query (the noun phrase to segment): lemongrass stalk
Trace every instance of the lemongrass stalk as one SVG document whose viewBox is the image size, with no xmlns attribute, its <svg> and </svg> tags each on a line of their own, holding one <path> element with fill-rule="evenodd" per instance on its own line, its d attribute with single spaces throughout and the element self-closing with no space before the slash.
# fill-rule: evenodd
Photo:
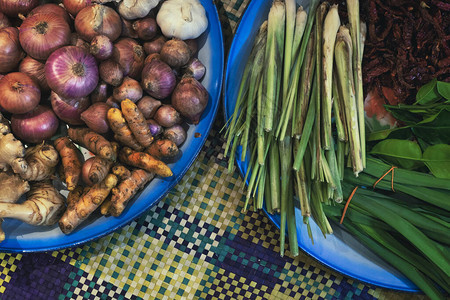
<svg viewBox="0 0 450 300">
<path fill-rule="evenodd" d="M 322 104 L 323 138 L 323 148 L 326 150 L 330 149 L 330 145 L 332 136 L 331 114 L 332 116 L 332 83 L 334 48 L 336 37 L 340 24 L 340 20 L 338 12 L 338 5 L 332 5 L 325 18 L 323 26 L 323 48 L 322 57 L 323 63 L 322 67 L 323 71 L 323 89 Z"/>
<path fill-rule="evenodd" d="M 289 83 L 291 75 L 291 70 L 293 63 L 293 53 L 292 55 L 294 35 L 296 16 L 296 0 L 285 0 L 285 28 L 284 61 L 283 78 L 283 82 L 282 91 L 283 89 L 282 98 L 283 100 L 287 99 L 288 90 L 290 85 Z"/>
<path fill-rule="evenodd" d="M 326 152 L 327 161 L 328 161 L 331 173 L 331 175 L 335 184 L 335 186 L 333 189 L 333 195 L 332 197 L 335 202 L 340 203 L 343 201 L 343 194 L 341 184 L 341 179 L 340 172 L 337 160 L 334 141 L 332 139 L 331 142 L 331 149 L 327 151 Z"/>
<path fill-rule="evenodd" d="M 324 237 L 328 234 L 332 234 L 333 231 L 325 214 L 323 210 L 322 203 L 324 202 L 323 197 L 322 189 L 322 185 L 326 185 L 318 181 L 314 181 L 312 185 L 311 202 L 311 213 L 313 217 L 320 229 Z"/>
<path fill-rule="evenodd" d="M 269 168 L 265 168 L 266 172 L 265 176 L 264 189 L 264 199 L 265 207 L 268 213 L 273 214 L 274 212 L 273 213 L 272 203 L 270 199 L 271 195 L 270 175 L 270 170 Z"/>
<path fill-rule="evenodd" d="M 289 245 L 292 257 L 297 257 L 299 254 L 299 248 L 297 236 L 297 230 L 295 213 L 295 209 L 293 189 L 294 189 L 293 184 L 293 179 L 290 177 L 288 189 L 288 196 L 287 217 L 288 229 Z"/>
<path fill-rule="evenodd" d="M 300 48 L 302 39 L 306 26 L 308 15 L 306 11 L 304 10 L 302 6 L 300 6 L 297 10 L 296 14 L 295 25 L 294 33 L 294 37 L 292 45 L 292 58 L 299 57 L 298 53 Z"/>
<path fill-rule="evenodd" d="M 248 207 L 249 200 L 252 198 L 251 196 L 253 189 L 257 188 L 254 186 L 257 181 L 257 176 L 259 172 L 260 165 L 257 162 L 257 160 L 254 160 L 251 171 L 252 171 L 249 181 L 247 189 L 246 199 L 244 205 L 244 212 L 246 212 Z"/>
<path fill-rule="evenodd" d="M 282 257 L 284 254 L 285 240 L 286 230 L 286 226 L 288 210 L 289 192 L 289 183 L 291 179 L 292 151 L 291 140 L 290 136 L 286 136 L 284 140 L 279 141 L 278 145 L 279 147 L 279 151 L 281 167 L 281 184 L 280 186 L 281 190 L 280 223 L 280 251 Z"/>
<path fill-rule="evenodd" d="M 263 126 L 264 128 L 263 122 L 264 118 L 262 114 L 263 114 L 264 101 L 263 100 L 264 94 L 263 90 L 264 86 L 264 76 L 260 81 L 259 88 L 258 86 L 257 101 L 257 126 L 256 130 L 257 142 L 257 155 L 258 163 L 263 166 L 265 162 L 265 158 L 264 153 L 265 152 L 264 145 L 264 131 Z"/>
<path fill-rule="evenodd" d="M 302 165 L 299 171 L 295 172 L 295 177 L 297 197 L 299 198 L 300 202 L 300 206 L 301 212 L 303 217 L 308 217 L 311 215 L 311 211 L 310 202 L 307 191 L 307 186 L 305 170 L 304 166 Z"/>
<path fill-rule="evenodd" d="M 272 143 L 269 152 L 269 168 L 270 182 L 271 188 L 270 186 L 271 195 L 270 200 L 272 203 L 272 210 L 275 212 L 279 212 L 281 204 L 280 201 L 280 158 L 279 154 L 278 147 L 276 143 Z"/>
<path fill-rule="evenodd" d="M 316 140 L 314 132 L 314 128 L 312 134 L 312 138 L 310 138 L 309 144 L 310 150 L 310 154 L 311 168 L 309 173 L 310 175 L 311 180 L 315 180 L 316 179 L 317 169 L 316 171 L 317 166 L 317 162 L 316 149 L 317 145 L 316 144 Z M 296 153 L 296 152 L 297 151 L 293 152 Z"/>
<path fill-rule="evenodd" d="M 361 64 L 363 60 L 364 48 L 366 39 L 367 31 L 367 26 L 365 22 L 361 21 L 360 24 L 360 41 L 361 47 L 360 58 Z"/>
<path fill-rule="evenodd" d="M 346 129 L 344 125 L 345 119 L 344 121 L 345 115 L 343 112 L 344 108 L 341 104 L 342 100 L 340 97 L 338 90 L 337 83 L 337 78 L 335 73 L 334 71 L 333 78 L 332 92 L 333 94 L 333 106 L 336 128 L 337 136 L 339 141 L 347 141 L 347 134 Z"/>
<path fill-rule="evenodd" d="M 341 141 L 338 141 L 337 144 L 337 149 L 336 154 L 337 164 L 339 175 L 340 180 L 343 180 L 344 176 L 345 162 L 345 142 Z"/>
<path fill-rule="evenodd" d="M 352 67 L 352 44 L 349 31 L 345 26 L 341 26 L 337 35 L 335 50 L 335 55 L 336 69 L 338 76 L 338 84 L 341 90 L 345 109 L 345 119 L 346 119 L 349 137 L 350 149 L 353 171 L 356 176 L 363 170 L 363 166 L 359 130 L 357 107 L 354 91 L 354 87 Z"/>
<path fill-rule="evenodd" d="M 352 43 L 353 58 L 353 75 L 355 86 L 355 94 L 358 111 L 358 119 L 360 134 L 361 153 L 363 166 L 364 168 L 366 166 L 365 135 L 364 101 L 362 75 L 362 61 L 361 42 L 360 19 L 360 5 L 359 0 L 347 0 L 348 15 L 350 26 L 350 31 Z"/>
<path fill-rule="evenodd" d="M 267 171 L 265 167 L 263 166 L 261 166 L 261 172 L 262 174 L 258 183 L 257 195 L 256 208 L 259 210 L 263 208 L 263 201 L 265 193 L 266 183 L 265 185 L 266 179 Z"/>
<path fill-rule="evenodd" d="M 306 115 L 308 110 L 308 106 L 310 97 L 312 82 L 314 80 L 315 62 L 314 48 L 315 46 L 315 35 L 310 35 L 304 62 L 301 69 L 301 75 L 300 86 L 297 100 L 296 111 L 294 111 L 295 119 L 295 124 L 293 124 L 293 136 L 298 139 L 300 138 L 302 133 L 304 124 L 306 119 Z"/>
<path fill-rule="evenodd" d="M 329 151 L 321 149 L 321 155 L 322 169 L 324 173 L 324 177 L 325 181 L 332 189 L 336 189 L 336 183 L 333 176 L 330 168 L 329 163 L 326 158 L 324 151 Z"/>
<path fill-rule="evenodd" d="M 284 42 L 285 12 L 284 2 L 276 0 L 273 3 L 270 9 L 268 19 L 268 28 L 266 48 L 266 86 L 267 84 L 266 100 L 264 110 L 264 129 L 268 132 L 272 131 L 276 111 L 275 108 L 278 101 L 280 83 L 279 82 L 280 75 L 282 68 L 280 61 L 283 52 Z"/>
</svg>

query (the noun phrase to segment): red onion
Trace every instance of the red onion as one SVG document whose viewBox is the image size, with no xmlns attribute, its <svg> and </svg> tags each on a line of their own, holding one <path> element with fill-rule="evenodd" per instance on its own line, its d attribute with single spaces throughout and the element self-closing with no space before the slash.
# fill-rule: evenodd
<svg viewBox="0 0 450 300">
<path fill-rule="evenodd" d="M 169 65 L 168 65 L 159 59 L 155 58 L 145 65 L 142 74 L 142 85 L 145 91 L 151 96 L 158 99 L 162 99 L 167 97 L 171 94 L 175 87 L 176 83 L 176 78 Z"/>
<path fill-rule="evenodd" d="M 121 108 L 119 104 L 114 98 L 113 96 L 110 96 L 106 101 L 105 103 L 109 105 L 110 107 L 119 108 L 119 109 Z"/>
<path fill-rule="evenodd" d="M 57 117 L 51 108 L 39 105 L 33 110 L 25 114 L 20 114 L 12 115 L 11 120 L 11 128 L 14 135 L 23 141 L 30 143 L 39 143 L 52 137 L 56 132 L 59 126 L 59 122 Z"/>
<path fill-rule="evenodd" d="M 54 111 L 58 118 L 71 125 L 83 125 L 84 121 L 81 118 L 81 113 L 87 109 L 90 105 L 89 97 L 85 97 L 77 99 L 66 99 L 62 98 L 53 91 L 50 96 L 51 105 Z"/>
<path fill-rule="evenodd" d="M 94 90 L 90 95 L 90 97 L 91 103 L 104 102 L 106 102 L 107 99 L 109 94 L 109 87 L 107 83 L 103 81 L 100 81 L 97 86 Z"/>
<path fill-rule="evenodd" d="M 33 9 L 28 15 L 28 17 L 38 14 L 43 13 L 53 13 L 63 17 L 67 24 L 71 25 L 73 21 L 69 14 L 68 13 L 63 7 L 53 3 L 45 3 L 47 4 L 40 5 Z"/>
<path fill-rule="evenodd" d="M 103 134 L 107 133 L 109 130 L 109 125 L 107 119 L 107 113 L 111 106 L 107 104 L 102 102 L 98 102 L 93 104 L 86 110 L 81 114 L 81 118 L 86 124 L 89 128 L 98 133 Z"/>
<path fill-rule="evenodd" d="M 138 36 L 141 40 L 148 41 L 152 39 L 158 32 L 158 26 L 155 19 L 150 17 L 145 17 L 134 22 L 133 24 L 133 28 L 136 32 Z"/>
<path fill-rule="evenodd" d="M 164 127 L 170 127 L 180 123 L 182 121 L 180 113 L 171 105 L 162 105 L 156 112 L 153 118 L 159 124 Z"/>
<path fill-rule="evenodd" d="M 152 60 L 156 59 L 161 60 L 160 54 L 158 53 L 152 53 L 150 54 L 146 57 L 144 61 L 144 65 L 146 65 L 152 61 Z"/>
<path fill-rule="evenodd" d="M 0 14 L 0 29 L 7 28 L 7 27 L 11 27 L 11 24 L 7 16 L 2 13 L 1 11 Z"/>
<path fill-rule="evenodd" d="M 107 83 L 113 86 L 118 86 L 122 83 L 123 79 L 123 72 L 121 67 L 118 63 L 111 59 L 109 59 L 100 63 L 99 68 L 99 74 L 101 79 Z"/>
<path fill-rule="evenodd" d="M 113 45 L 109 38 L 106 36 L 102 35 L 98 35 L 93 38 L 90 45 L 90 53 L 94 55 L 98 60 L 105 60 L 109 58 L 112 54 L 113 50 Z"/>
<path fill-rule="evenodd" d="M 75 16 L 84 8 L 93 4 L 91 0 L 62 0 L 62 2 L 65 8 L 68 12 L 74 16 Z"/>
<path fill-rule="evenodd" d="M 36 60 L 30 56 L 26 56 L 21 62 L 19 66 L 19 71 L 26 74 L 38 83 L 42 92 L 46 92 L 50 90 L 45 75 L 45 65 L 43 62 Z"/>
<path fill-rule="evenodd" d="M 36 82 L 26 74 L 19 72 L 14 72 L 6 74 L 0 81 L 0 90 L 2 94 L 0 98 L 0 106 L 8 112 L 16 114 L 23 114 L 29 112 L 35 108 L 40 101 L 41 93 L 39 88 Z"/>
<path fill-rule="evenodd" d="M 122 24 L 122 31 L 121 35 L 122 37 L 126 37 L 136 39 L 138 38 L 137 32 L 133 29 L 133 25 L 132 22 L 123 18 L 121 18 Z"/>
<path fill-rule="evenodd" d="M 116 101 L 120 102 L 126 99 L 128 99 L 134 102 L 136 102 L 141 99 L 143 95 L 143 91 L 141 86 L 140 86 L 139 82 L 129 77 L 125 77 L 121 85 L 113 89 L 113 96 Z"/>
<path fill-rule="evenodd" d="M 197 53 L 198 49 L 198 44 L 197 39 L 186 39 L 188 40 L 184 40 L 184 41 L 188 46 L 191 52 L 191 56 L 193 56 Z"/>
<path fill-rule="evenodd" d="M 0 30 L 0 73 L 6 73 L 15 70 L 18 65 L 20 61 L 25 55 L 20 45 L 19 38 L 19 32 L 17 28 L 13 27 L 8 27 Z"/>
<path fill-rule="evenodd" d="M 119 63 L 123 70 L 124 76 L 128 76 L 135 79 L 139 80 L 141 75 L 142 70 L 144 65 L 145 54 L 141 45 L 134 40 L 130 38 L 123 38 L 114 44 L 113 57 L 114 60 Z"/>
<path fill-rule="evenodd" d="M 189 62 L 191 55 L 191 51 L 188 46 L 184 41 L 177 39 L 173 39 L 166 42 L 163 46 L 160 53 L 162 60 L 172 67 L 175 68 L 181 67 L 185 65 Z"/>
<path fill-rule="evenodd" d="M 162 126 L 158 124 L 155 120 L 151 119 L 149 119 L 148 118 L 147 123 L 151 132 L 152 136 L 154 136 L 154 137 L 162 133 L 163 131 L 163 130 Z"/>
<path fill-rule="evenodd" d="M 93 162 L 95 157 L 91 157 L 85 161 L 82 166 L 81 176 L 82 180 L 86 185 L 91 186 L 95 184 L 90 180 L 88 175 Z"/>
<path fill-rule="evenodd" d="M 120 36 L 122 29 L 120 17 L 113 8 L 103 5 L 96 4 L 94 5 L 85 7 L 76 15 L 75 22 L 75 28 L 78 34 L 85 40 L 89 42 L 97 35 L 105 35 L 113 42 Z"/>
<path fill-rule="evenodd" d="M 95 88 L 97 86 L 99 77 L 97 63 L 94 57 L 82 48 L 74 46 L 65 46 L 53 52 L 48 59 L 45 65 L 45 72 L 48 84 L 52 90 L 62 97 L 71 99 L 84 97 L 90 94 Z"/>
<path fill-rule="evenodd" d="M 23 49 L 31 56 L 36 59 L 45 60 L 55 50 L 70 43 L 70 35 L 71 33 L 70 28 L 64 18 L 59 15 L 51 13 L 40 13 L 26 18 L 20 27 L 19 39 Z"/>
<path fill-rule="evenodd" d="M 155 99 L 149 96 L 144 96 L 142 99 L 137 102 L 137 106 L 144 116 L 145 120 L 153 117 L 157 110 L 161 105 L 161 101 Z"/>
<path fill-rule="evenodd" d="M 144 50 L 145 51 L 147 55 L 154 53 L 160 53 L 161 50 L 164 44 L 166 43 L 167 39 L 163 36 L 162 35 L 150 41 L 146 42 L 143 44 Z"/>
<path fill-rule="evenodd" d="M 185 74 L 191 75 L 193 77 L 197 80 L 198 80 L 202 79 L 205 74 L 206 70 L 205 66 L 203 64 L 200 60 L 196 58 L 192 58 L 187 65 L 184 70 Z"/>
<path fill-rule="evenodd" d="M 175 109 L 184 117 L 190 121 L 194 124 L 198 124 L 198 123 L 203 112 L 207 105 L 209 96 L 207 91 L 200 82 L 198 82 L 195 78 L 188 76 L 183 76 L 183 77 L 174 90 L 171 98 L 171 102 Z"/>
<path fill-rule="evenodd" d="M 39 0 L 0 0 L 0 11 L 7 15 L 8 16 L 12 17 L 16 17 L 20 14 L 25 15 L 27 14 L 34 8 L 39 4 Z"/>
<path fill-rule="evenodd" d="M 167 139 L 172 141 L 178 146 L 179 146 L 184 143 L 185 139 L 186 141 L 187 134 L 186 130 L 180 125 L 175 125 L 171 127 L 166 129 L 163 136 Z"/>
<path fill-rule="evenodd" d="M 88 51 L 90 51 L 90 44 L 82 39 L 77 33 L 73 33 L 72 32 L 71 37 L 70 45 L 80 47 Z"/>
</svg>

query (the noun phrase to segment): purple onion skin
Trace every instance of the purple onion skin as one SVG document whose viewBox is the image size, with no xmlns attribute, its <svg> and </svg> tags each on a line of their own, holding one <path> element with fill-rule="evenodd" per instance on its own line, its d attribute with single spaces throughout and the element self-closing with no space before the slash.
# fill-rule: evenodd
<svg viewBox="0 0 450 300">
<path fill-rule="evenodd" d="M 206 68 L 201 61 L 197 58 L 192 58 L 189 62 L 184 70 L 184 73 L 190 75 L 196 79 L 197 80 L 201 80 L 204 76 L 206 72 Z"/>
<path fill-rule="evenodd" d="M 187 135 L 186 131 L 181 125 L 177 124 L 165 130 L 163 136 L 165 138 L 172 141 L 178 146 L 182 145 L 186 139 Z"/>
<path fill-rule="evenodd" d="M 129 38 L 123 38 L 115 42 L 112 57 L 122 68 L 124 76 L 128 76 L 136 80 L 140 80 L 143 67 L 144 67 L 145 53 L 143 48 L 138 42 L 133 39 Z"/>
<path fill-rule="evenodd" d="M 111 107 L 117 108 L 119 109 L 121 108 L 119 104 L 120 103 L 117 103 L 113 96 L 110 96 L 106 101 L 105 103 L 109 105 Z"/>
<path fill-rule="evenodd" d="M 174 107 L 181 115 L 194 124 L 198 124 L 200 120 L 201 116 L 207 105 L 209 97 L 207 90 L 203 86 L 203 85 L 194 78 L 189 76 L 184 76 L 178 84 L 172 94 L 171 102 Z"/>
<path fill-rule="evenodd" d="M 197 54 L 198 48 L 198 43 L 197 39 L 186 39 L 188 40 L 184 40 L 184 41 L 188 46 L 191 52 L 191 56 L 193 56 Z"/>
<path fill-rule="evenodd" d="M 93 104 L 86 110 L 81 114 L 81 119 L 85 122 L 87 126 L 95 132 L 102 134 L 108 133 L 109 129 L 109 124 L 107 120 L 107 111 L 112 107 L 106 103 L 99 102 Z"/>
<path fill-rule="evenodd" d="M 91 103 L 104 102 L 108 99 L 108 96 L 110 93 L 108 84 L 106 82 L 100 81 L 96 88 L 94 90 L 90 95 L 90 97 Z"/>
<path fill-rule="evenodd" d="M 142 80 L 141 82 L 144 89 L 149 95 L 157 99 L 163 99 L 169 96 L 173 91 L 176 85 L 176 78 L 172 70 L 169 65 L 158 59 L 154 59 L 147 63 L 144 67 L 142 74 Z"/>
<path fill-rule="evenodd" d="M 156 112 L 153 118 L 159 124 L 164 127 L 171 127 L 177 124 L 181 123 L 182 119 L 180 114 L 173 106 L 169 105 L 162 105 Z"/>
<path fill-rule="evenodd" d="M 81 118 L 81 113 L 85 111 L 90 105 L 89 97 L 85 97 L 77 99 L 63 99 L 53 91 L 50 96 L 50 100 L 53 110 L 58 117 L 60 119 L 68 124 L 73 125 L 83 125 L 84 121 Z"/>
<path fill-rule="evenodd" d="M 90 53 L 94 55 L 94 57 L 98 59 L 99 60 L 105 60 L 111 57 L 113 52 L 113 44 L 110 39 L 106 36 L 102 35 L 98 35 L 92 39 L 90 46 Z"/>
<path fill-rule="evenodd" d="M 13 17 L 17 17 L 19 13 L 20 14 L 25 15 L 29 13 L 32 9 L 39 5 L 40 0 L 29 0 L 25 1 L 13 0 L 0 0 L 0 11 L 1 11 L 8 16 Z"/>
<path fill-rule="evenodd" d="M 122 26 L 119 14 L 112 8 L 105 5 L 95 4 L 84 7 L 75 17 L 75 29 L 83 39 L 89 42 L 97 35 L 104 35 L 114 42 L 121 34 L 122 30 Z"/>
<path fill-rule="evenodd" d="M 19 65 L 19 72 L 25 73 L 38 83 L 40 87 L 42 92 L 48 92 L 50 89 L 47 82 L 45 75 L 45 71 L 44 69 L 45 65 L 43 62 L 36 60 L 33 58 L 29 56 L 28 56 L 23 59 Z"/>
<path fill-rule="evenodd" d="M 138 101 L 142 98 L 143 94 L 143 90 L 138 81 L 133 79 L 129 77 L 125 77 L 121 85 L 113 89 L 113 96 L 116 101 L 120 102 L 126 99 L 128 99 L 134 102 Z"/>
<path fill-rule="evenodd" d="M 25 57 L 25 53 L 22 49 L 19 40 L 19 30 L 14 27 L 8 27 L 6 28 L 0 29 L 0 73 L 7 73 L 15 70 L 19 63 L 21 59 Z"/>
<path fill-rule="evenodd" d="M 57 117 L 51 108 L 40 105 L 39 104 L 34 110 L 26 114 L 12 115 L 11 120 L 11 127 L 13 134 L 21 140 L 30 143 L 39 143 L 52 137 L 56 132 L 59 126 L 59 122 Z"/>
<path fill-rule="evenodd" d="M 153 39 L 153 40 L 146 42 L 143 44 L 144 50 L 145 51 L 147 55 L 154 53 L 160 53 L 163 46 L 166 43 L 167 39 L 162 35 L 158 37 Z"/>
<path fill-rule="evenodd" d="M 121 37 L 126 37 L 136 39 L 138 38 L 138 34 L 137 33 L 133 28 L 133 24 L 132 22 L 121 17 L 122 27 Z"/>
<path fill-rule="evenodd" d="M 163 130 L 162 126 L 158 124 L 155 120 L 151 119 L 148 119 L 147 122 L 148 125 L 152 135 L 153 136 L 155 137 L 159 135 L 163 132 Z"/>
<path fill-rule="evenodd" d="M 65 19 L 69 26 L 73 26 L 73 21 L 66 9 L 59 5 L 54 3 L 45 3 L 47 4 L 40 5 L 33 9 L 28 15 L 28 17 L 40 13 L 53 13 L 57 14 L 61 16 Z"/>
<path fill-rule="evenodd" d="M 99 78 L 97 63 L 94 57 L 84 49 L 74 46 L 65 46 L 53 52 L 48 59 L 45 65 L 45 74 L 50 88 L 63 98 L 80 98 L 85 97 L 91 93 L 98 84 Z"/>
<path fill-rule="evenodd" d="M 161 101 L 155 99 L 149 96 L 145 96 L 137 102 L 137 106 L 144 116 L 145 119 L 149 119 L 153 117 L 158 109 L 162 104 Z"/>
<path fill-rule="evenodd" d="M 138 20 L 133 23 L 133 28 L 136 32 L 141 40 L 148 41 L 155 37 L 158 32 L 158 26 L 155 19 L 150 17 L 145 17 L 143 18 Z"/>
<path fill-rule="evenodd" d="M 9 21 L 8 17 L 1 12 L 0 13 L 0 29 L 10 27 L 11 25 L 10 21 Z"/>
<path fill-rule="evenodd" d="M 123 76 L 123 71 L 121 67 L 118 63 L 111 59 L 107 59 L 109 60 L 102 61 L 99 66 L 99 74 L 101 79 L 107 83 L 113 86 L 118 86 L 122 83 L 124 75 Z"/>
<path fill-rule="evenodd" d="M 173 39 L 166 42 L 163 46 L 160 52 L 161 58 L 166 63 L 173 68 L 177 68 L 185 66 L 189 61 L 191 57 L 191 51 L 188 45 L 184 41 L 177 39 Z"/>
</svg>

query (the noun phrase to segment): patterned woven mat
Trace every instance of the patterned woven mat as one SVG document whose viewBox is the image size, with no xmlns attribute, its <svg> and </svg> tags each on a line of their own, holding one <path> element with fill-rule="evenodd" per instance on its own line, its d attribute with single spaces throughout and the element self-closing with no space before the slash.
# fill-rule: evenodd
<svg viewBox="0 0 450 300">
<path fill-rule="evenodd" d="M 227 159 L 223 157 L 223 140 L 219 133 L 224 121 L 220 110 L 214 127 L 200 155 L 182 180 L 166 198 L 138 219 L 114 233 L 80 247 L 45 253 L 31 254 L 14 254 L 0 253 L 0 299 L 223 299 L 426 299 L 422 295 L 396 292 L 367 285 L 343 276 L 325 267 L 303 253 L 294 259 L 287 254 L 283 259 L 279 255 L 279 232 L 262 213 L 250 211 L 245 214 L 241 211 L 244 197 L 242 179 L 237 171 L 231 174 L 226 171 Z M 226 42 L 228 46 L 237 23 L 249 1 L 215 1 L 220 14 Z"/>
</svg>

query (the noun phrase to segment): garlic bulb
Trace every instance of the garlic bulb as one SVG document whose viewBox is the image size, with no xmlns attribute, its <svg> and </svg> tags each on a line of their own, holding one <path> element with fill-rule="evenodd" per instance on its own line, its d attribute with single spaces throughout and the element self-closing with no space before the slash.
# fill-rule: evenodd
<svg viewBox="0 0 450 300">
<path fill-rule="evenodd" d="M 162 32 L 165 36 L 170 38 L 175 37 L 182 40 L 190 39 L 194 39 L 200 36 L 208 27 L 208 20 L 206 16 L 204 8 L 198 0 L 167 0 L 162 4 L 157 16 L 157 23 L 161 29 Z"/>
<path fill-rule="evenodd" d="M 151 9 L 157 6 L 160 0 L 123 0 L 118 7 L 119 14 L 124 18 L 128 20 L 132 20 L 140 18 L 147 16 Z"/>
</svg>

